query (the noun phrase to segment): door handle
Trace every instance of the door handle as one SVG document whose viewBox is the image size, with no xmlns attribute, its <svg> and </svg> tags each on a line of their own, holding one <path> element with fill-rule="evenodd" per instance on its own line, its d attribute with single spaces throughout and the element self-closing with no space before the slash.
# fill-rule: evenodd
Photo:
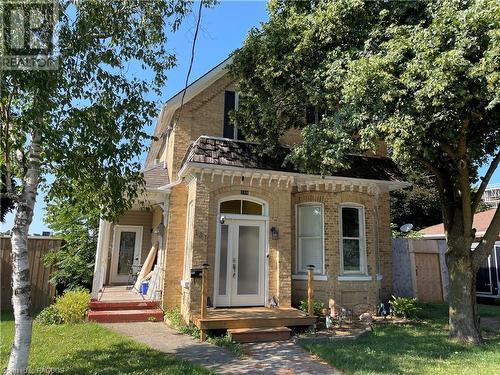
<svg viewBox="0 0 500 375">
<path fill-rule="evenodd" d="M 236 276 L 236 260 L 234 257 L 232 262 L 233 274 L 233 278 L 237 277 Z"/>
</svg>

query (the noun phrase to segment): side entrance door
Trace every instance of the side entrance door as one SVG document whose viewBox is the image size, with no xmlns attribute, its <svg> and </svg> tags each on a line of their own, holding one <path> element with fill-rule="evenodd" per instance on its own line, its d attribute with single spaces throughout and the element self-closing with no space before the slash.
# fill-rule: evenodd
<svg viewBox="0 0 500 375">
<path fill-rule="evenodd" d="M 141 226 L 123 226 L 117 225 L 115 227 L 112 252 L 110 274 L 110 283 L 116 283 L 120 284 L 129 282 L 129 274 L 132 266 L 139 266 L 140 262 L 143 227 Z"/>
<path fill-rule="evenodd" d="M 500 245 L 495 245 L 492 253 L 486 260 L 482 265 L 478 271 L 476 279 L 476 290 L 479 295 L 490 295 L 495 296 L 499 294 L 500 274 L 499 275 L 500 252 Z"/>
<path fill-rule="evenodd" d="M 264 306 L 265 302 L 265 221 L 257 220 L 249 220 L 227 219 L 224 223 L 219 225 L 218 247 L 216 265 L 216 282 L 215 305 L 219 307 L 224 306 L 228 307 L 235 306 Z"/>
<path fill-rule="evenodd" d="M 426 303 L 433 302 L 439 302 L 443 301 L 442 288 L 441 273 L 438 254 L 430 253 L 415 253 L 415 260 L 417 283 L 417 294 L 419 300 Z"/>
</svg>

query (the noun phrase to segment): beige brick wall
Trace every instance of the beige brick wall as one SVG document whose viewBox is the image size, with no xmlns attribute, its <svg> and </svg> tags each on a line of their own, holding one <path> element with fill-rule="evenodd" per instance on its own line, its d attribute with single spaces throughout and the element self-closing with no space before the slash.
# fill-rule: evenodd
<svg viewBox="0 0 500 375">
<path fill-rule="evenodd" d="M 173 122 L 176 122 L 176 126 L 170 136 L 164 162 L 166 162 L 171 181 L 175 180 L 182 161 L 190 144 L 201 136 L 211 136 L 222 137 L 224 125 L 224 103 L 225 91 L 237 91 L 237 87 L 233 79 L 226 75 L 219 79 L 184 105 L 180 117 L 178 109 L 173 116 Z M 284 134 L 280 141 L 284 144 L 289 145 L 293 145 L 301 142 L 300 130 L 296 129 L 291 129 Z"/>
<path fill-rule="evenodd" d="M 266 282 L 269 298 L 276 295 L 282 307 L 291 306 L 291 214 L 290 210 L 291 194 L 291 189 L 285 187 L 285 183 L 281 182 L 279 188 L 275 180 L 270 187 L 267 180 L 259 188 L 254 181 L 251 187 L 248 179 L 242 183 L 240 177 L 235 178 L 234 184 L 230 186 L 230 177 L 225 176 L 223 182 L 218 175 L 212 182 L 208 177 L 201 181 L 196 181 L 196 186 L 191 189 L 197 193 L 189 196 L 194 196 L 195 206 L 193 256 L 192 267 L 201 267 L 203 263 L 208 263 L 210 267 L 209 274 L 209 296 L 213 300 L 217 220 L 218 204 L 221 199 L 229 196 L 240 195 L 241 190 L 247 190 L 248 196 L 258 198 L 267 202 L 269 211 L 269 228 L 275 226 L 279 231 L 279 240 L 269 240 L 269 278 Z M 191 315 L 199 313 L 201 297 L 201 280 L 197 279 L 191 281 L 189 291 L 183 291 L 183 302 L 182 311 L 190 311 Z M 189 294 L 189 300 L 185 297 Z"/>
<path fill-rule="evenodd" d="M 334 298 L 338 304 L 353 304 L 365 301 L 374 304 L 379 300 L 379 288 L 382 299 L 390 296 L 392 283 L 388 192 L 382 192 L 378 198 L 365 192 L 325 192 L 324 186 L 320 185 L 320 192 L 293 192 L 282 184 L 278 187 L 274 181 L 270 187 L 266 181 L 260 186 L 254 182 L 252 187 L 247 180 L 242 183 L 238 177 L 232 185 L 228 176 L 222 182 L 219 175 L 212 181 L 207 179 L 195 181 L 188 186 L 183 183 L 173 188 L 170 200 L 169 224 L 166 233 L 165 271 L 163 305 L 167 308 L 180 305 L 185 318 L 199 311 L 200 297 L 199 280 L 193 280 L 188 290 L 180 285 L 183 276 L 188 201 L 195 201 L 194 239 L 192 263 L 189 268 L 199 267 L 207 261 L 210 266 L 210 286 L 209 294 L 212 298 L 215 259 L 216 217 L 218 200 L 225 196 L 236 195 L 243 189 L 269 203 L 270 215 L 269 227 L 276 226 L 279 231 L 279 239 L 269 243 L 269 297 L 278 296 L 281 306 L 288 306 L 304 297 L 306 289 L 305 281 L 291 280 L 291 275 L 295 265 L 295 203 L 317 199 L 325 204 L 325 241 L 327 281 L 316 281 L 317 297 L 327 302 L 329 298 Z M 168 146 L 164 155 L 171 182 L 176 181 L 178 172 L 189 145 L 201 135 L 223 137 L 224 91 L 237 89 L 230 76 L 224 76 L 184 105 L 180 118 L 174 113 L 173 121 L 178 121 L 168 141 Z M 338 208 L 339 203 L 349 201 L 365 205 L 367 240 L 368 270 L 374 280 L 366 282 L 337 281 L 340 268 Z M 291 129 L 280 140 L 283 144 L 292 145 L 302 142 L 299 129 Z M 377 257 L 377 250 L 380 255 L 380 267 L 383 278 L 379 283 L 375 280 Z"/>
<path fill-rule="evenodd" d="M 170 194 L 170 203 L 168 225 L 166 229 L 166 241 L 164 265 L 165 265 L 163 298 L 162 305 L 163 309 L 169 309 L 181 305 L 181 283 L 183 270 L 186 226 L 187 192 L 187 188 L 185 184 L 180 184 L 173 187 Z"/>
<path fill-rule="evenodd" d="M 333 299 L 337 305 L 348 307 L 360 303 L 368 303 L 374 305 L 381 299 L 386 299 L 390 296 L 392 281 L 392 261 L 388 213 L 389 211 L 387 193 L 382 194 L 378 197 L 367 193 L 365 189 L 360 192 L 357 187 L 352 191 L 337 192 L 325 191 L 323 186 L 319 185 L 319 191 L 294 192 L 292 196 L 292 222 L 295 223 L 295 208 L 296 204 L 307 202 L 319 202 L 324 204 L 324 229 L 325 273 L 327 281 L 316 280 L 314 284 L 315 294 L 315 299 L 322 301 L 328 306 L 329 300 Z M 339 241 L 340 235 L 339 212 L 340 204 L 346 202 L 362 204 L 365 208 L 366 250 L 368 275 L 372 277 L 372 281 L 338 281 L 341 271 L 340 246 Z M 292 280 L 292 300 L 294 305 L 298 305 L 301 299 L 307 298 L 307 282 L 300 280 Z M 296 254 L 295 229 L 293 225 L 292 234 L 293 239 L 292 262 L 292 270 L 296 272 Z M 380 272 L 384 276 L 381 282 L 382 288 L 380 298 L 377 278 L 377 251 L 380 257 Z"/>
</svg>

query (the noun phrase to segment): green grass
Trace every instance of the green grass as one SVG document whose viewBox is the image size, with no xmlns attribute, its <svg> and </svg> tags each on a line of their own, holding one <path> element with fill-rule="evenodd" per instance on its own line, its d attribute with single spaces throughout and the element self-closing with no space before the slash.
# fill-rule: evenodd
<svg viewBox="0 0 500 375">
<path fill-rule="evenodd" d="M 34 327 L 29 367 L 35 373 L 50 373 L 45 369 L 54 369 L 52 373 L 77 374 L 103 374 L 107 375 L 132 374 L 209 374 L 209 371 L 201 367 L 149 348 L 111 331 L 95 323 L 83 323 L 71 325 L 42 325 L 34 322 Z M 11 314 L 2 313 L 0 327 L 0 369 L 7 365 L 14 332 L 14 322 Z"/>
<path fill-rule="evenodd" d="M 464 375 L 474 374 L 481 375 L 500 374 L 500 332 L 489 330 L 485 332 L 486 343 L 479 347 L 453 342 L 447 339 L 446 325 L 447 321 L 447 305 L 423 305 L 423 309 L 419 315 L 422 321 L 413 324 L 399 325 L 375 326 L 375 332 L 355 340 L 323 343 L 300 342 L 304 347 L 346 373 L 359 375 L 376 374 L 429 374 L 436 375 L 443 374 Z M 480 316 L 500 317 L 500 306 L 492 306 L 480 305 Z"/>
</svg>

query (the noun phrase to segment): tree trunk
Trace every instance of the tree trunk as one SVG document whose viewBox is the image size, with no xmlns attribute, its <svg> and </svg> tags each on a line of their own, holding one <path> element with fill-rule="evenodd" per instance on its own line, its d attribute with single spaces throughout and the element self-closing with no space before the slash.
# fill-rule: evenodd
<svg viewBox="0 0 500 375">
<path fill-rule="evenodd" d="M 34 207 L 36 199 L 40 170 L 40 135 L 35 131 L 32 138 L 26 175 L 23 180 L 23 191 L 17 207 L 11 239 L 12 249 L 12 285 L 13 291 L 12 300 L 15 322 L 15 334 L 8 364 L 5 374 L 11 374 L 24 373 L 27 369 L 32 333 L 32 318 L 30 314 L 31 302 L 30 298 L 31 288 L 28 257 L 27 240 L 29 228 L 32 220 Z"/>
<path fill-rule="evenodd" d="M 470 248 L 465 241 L 457 241 L 454 245 L 449 243 L 446 259 L 449 273 L 449 332 L 450 338 L 461 341 L 476 344 L 480 344 L 482 341 L 479 324 L 479 318 L 476 300 L 476 274 L 472 262 L 472 257 L 470 253 Z"/>
</svg>

